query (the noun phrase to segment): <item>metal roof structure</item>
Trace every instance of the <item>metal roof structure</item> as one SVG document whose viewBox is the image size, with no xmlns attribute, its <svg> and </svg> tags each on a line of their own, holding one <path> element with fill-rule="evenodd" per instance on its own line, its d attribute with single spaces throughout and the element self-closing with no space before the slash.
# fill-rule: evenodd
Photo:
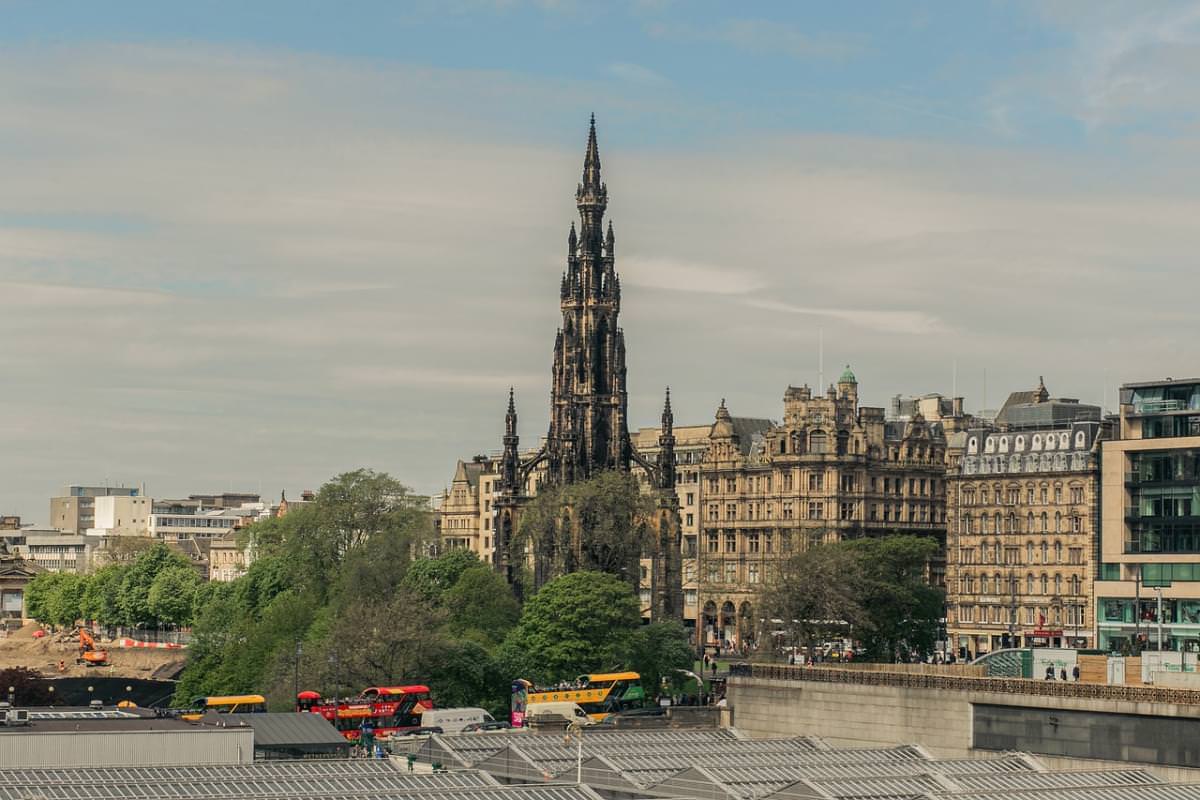
<svg viewBox="0 0 1200 800">
<path fill-rule="evenodd" d="M 1161 779 L 1146 770 L 1136 769 L 1110 770 L 1028 772 L 1020 774 L 1007 773 L 1002 775 L 984 774 L 959 774 L 952 777 L 953 782 L 963 789 L 973 791 L 1005 791 L 1050 788 L 1122 786 L 1138 786 L 1164 783 Z"/>
<path fill-rule="evenodd" d="M 250 764 L 153 767 L 104 767 L 60 769 L 0 769 L 0 786 L 27 784 L 41 785 L 92 784 L 115 782 L 130 784 L 150 784 L 166 782 L 189 783 L 220 781 L 261 780 L 402 774 L 406 780 L 421 777 L 398 770 L 389 760 L 356 759 L 352 760 L 313 760 L 294 762 L 261 762 Z M 477 773 L 453 773 L 457 776 L 474 776 L 483 784 L 495 782 L 487 776 Z"/>
<path fill-rule="evenodd" d="M 964 793 L 955 796 L 955 800 L 1014 800 L 1014 796 L 1020 800 L 1200 800 L 1200 784 L 1162 784 L 1143 786 L 1076 787 L 1068 788 L 1057 787 L 1023 792 L 1015 796 L 1012 791 L 1002 792 Z"/>
</svg>

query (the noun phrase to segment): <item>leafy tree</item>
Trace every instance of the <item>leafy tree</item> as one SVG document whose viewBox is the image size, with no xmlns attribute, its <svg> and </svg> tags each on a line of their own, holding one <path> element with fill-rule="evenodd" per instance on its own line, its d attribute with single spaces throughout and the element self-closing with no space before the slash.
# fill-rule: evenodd
<svg viewBox="0 0 1200 800">
<path fill-rule="evenodd" d="M 118 603 L 123 623 L 130 626 L 154 624 L 157 620 L 150 608 L 148 601 L 150 589 L 155 579 L 160 572 L 170 567 L 181 566 L 191 568 L 187 559 L 169 548 L 165 543 L 157 542 L 140 554 L 137 558 L 127 569 L 122 580 L 118 596 Z"/>
<path fill-rule="evenodd" d="M 504 673 L 492 655 L 482 646 L 475 641 L 444 639 L 436 656 L 436 668 L 430 673 L 427 680 L 436 704 L 446 707 L 481 707 L 499 717 L 507 712 L 511 680 Z"/>
<path fill-rule="evenodd" d="M 133 564 L 143 553 L 156 545 L 156 541 L 150 537 L 133 535 L 120 535 L 109 538 L 101 554 L 107 564 L 127 566 Z"/>
<path fill-rule="evenodd" d="M 361 469 L 338 476 L 321 487 L 314 507 L 319 517 L 321 526 L 329 536 L 339 560 L 354 548 L 374 536 L 391 533 L 403 537 L 409 537 L 415 528 L 421 528 L 424 535 L 432 532 L 429 515 L 424 509 L 424 499 L 411 493 L 409 489 L 389 475 L 366 469 Z"/>
<path fill-rule="evenodd" d="M 639 627 L 630 634 L 630 653 L 628 666 L 641 675 L 642 683 L 649 695 L 657 693 L 664 680 L 671 686 L 681 686 L 685 677 L 677 670 L 690 669 L 694 663 L 695 656 L 689 641 L 688 633 L 679 622 L 655 622 Z"/>
<path fill-rule="evenodd" d="M 183 626 L 189 625 L 192 620 L 196 592 L 202 582 L 197 572 L 189 566 L 168 566 L 155 576 L 147 595 L 147 606 L 149 613 L 161 623 Z"/>
<path fill-rule="evenodd" d="M 860 562 L 841 544 L 823 544 L 800 552 L 782 564 L 775 577 L 764 589 L 760 602 L 768 618 L 779 619 L 791 635 L 792 642 L 811 648 L 826 638 L 835 629 L 841 631 L 843 626 L 835 623 L 848 623 L 861 631 L 867 621 L 867 615 L 862 603 Z"/>
<path fill-rule="evenodd" d="M 81 616 L 87 620 L 92 620 L 104 625 L 115 625 L 121 622 L 121 610 L 118 603 L 121 584 L 125 573 L 125 568 L 119 565 L 110 565 L 98 569 L 88 577 L 82 596 L 80 606 Z"/>
<path fill-rule="evenodd" d="M 464 549 L 454 549 L 436 557 L 417 558 L 409 567 L 403 581 L 405 587 L 426 601 L 432 603 L 440 603 L 445 595 L 459 580 L 465 571 L 481 566 L 479 559 L 472 551 Z"/>
<path fill-rule="evenodd" d="M 524 677 L 540 684 L 573 677 L 584 673 L 616 668 L 626 662 L 630 651 L 630 635 L 641 624 L 639 602 L 629 585 L 618 577 L 598 572 L 575 572 L 550 581 L 526 603 L 520 622 L 507 636 L 498 654 L 498 659 L 506 668 L 510 677 Z"/>
<path fill-rule="evenodd" d="M 56 581 L 46 600 L 44 614 L 53 625 L 68 626 L 74 625 L 81 616 L 80 608 L 86 582 L 85 578 L 74 574 L 66 573 L 59 573 L 60 577 Z"/>
<path fill-rule="evenodd" d="M 854 635 L 863 645 L 867 659 L 889 661 L 913 651 L 923 655 L 932 649 L 944 604 L 943 592 L 926 583 L 926 569 L 939 548 L 934 540 L 910 536 L 891 536 L 874 539 L 860 539 L 816 546 L 793 557 L 783 565 L 774 581 L 763 591 L 762 606 L 771 617 L 780 619 L 793 631 L 795 641 L 812 645 L 834 631 L 844 632 L 843 622 L 852 626 Z"/>
<path fill-rule="evenodd" d="M 13 689 L 11 701 L 17 706 L 49 706 L 53 701 L 54 695 L 49 688 L 49 683 L 38 671 L 25 667 L 14 667 L 0 670 L 0 698 L 9 702 L 9 686 Z"/>
<path fill-rule="evenodd" d="M 910 651 L 922 656 L 932 651 L 937 635 L 938 623 L 944 612 L 944 592 L 927 582 L 927 569 L 930 561 L 938 554 L 938 543 L 931 539 L 913 536 L 893 536 L 876 539 L 864 539 L 847 542 L 845 546 L 858 561 L 861 578 L 859 590 L 861 604 L 866 611 L 868 623 L 861 637 L 868 658 L 884 660 L 907 656 Z"/>
<path fill-rule="evenodd" d="M 478 563 L 463 571 L 454 584 L 444 593 L 443 602 L 448 616 L 447 629 L 453 635 L 472 638 L 488 647 L 498 644 L 517 623 L 521 614 L 521 609 L 505 579 L 490 568 Z"/>
<path fill-rule="evenodd" d="M 46 624 L 51 624 L 49 606 L 51 596 L 55 593 L 60 582 L 65 579 L 66 573 L 47 572 L 36 575 L 26 586 L 24 592 L 24 601 L 26 614 L 30 617 Z"/>
<path fill-rule="evenodd" d="M 560 575 L 576 571 L 596 571 L 617 575 L 636 588 L 640 576 L 639 561 L 645 547 L 646 521 L 654 511 L 651 497 L 642 493 L 635 477 L 616 470 L 604 472 L 591 479 L 559 488 L 549 488 L 540 492 L 522 513 L 518 530 L 513 541 L 515 563 L 520 563 L 524 549 L 532 549 L 543 563 L 539 568 L 546 575 Z"/>
</svg>

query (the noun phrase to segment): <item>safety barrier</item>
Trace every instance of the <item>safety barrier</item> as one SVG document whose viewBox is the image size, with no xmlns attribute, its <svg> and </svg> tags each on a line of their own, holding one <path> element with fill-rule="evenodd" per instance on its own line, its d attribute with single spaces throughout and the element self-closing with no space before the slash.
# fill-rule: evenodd
<svg viewBox="0 0 1200 800">
<path fill-rule="evenodd" d="M 1081 698 L 1184 705 L 1200 705 L 1200 691 L 1159 687 L 1113 685 L 1015 678 L 975 677 L 853 670 L 825 667 L 764 664 L 733 664 L 730 668 L 730 679 L 742 677 L 805 682 L 833 683 L 986 693 L 1011 694 L 1068 698 Z M 731 685 L 736 687 L 736 680 L 731 680 Z"/>
</svg>

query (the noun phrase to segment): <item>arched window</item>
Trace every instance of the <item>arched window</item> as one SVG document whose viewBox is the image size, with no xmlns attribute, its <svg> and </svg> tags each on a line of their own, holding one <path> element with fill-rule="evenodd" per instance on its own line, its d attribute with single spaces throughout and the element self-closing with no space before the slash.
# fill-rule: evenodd
<svg viewBox="0 0 1200 800">
<path fill-rule="evenodd" d="M 1026 546 L 1026 562 L 1031 565 L 1034 561 L 1034 545 L 1032 541 L 1027 541 Z"/>
<path fill-rule="evenodd" d="M 972 519 L 970 514 L 963 513 L 962 518 L 963 531 L 965 534 L 969 534 L 973 533 L 972 528 Z"/>
<path fill-rule="evenodd" d="M 1043 573 L 1040 577 L 1040 593 L 1047 596 L 1049 587 L 1049 580 L 1047 574 Z"/>
<path fill-rule="evenodd" d="M 1045 441 L 1045 450 L 1054 450 L 1056 445 L 1056 437 L 1052 434 L 1047 434 Z"/>
<path fill-rule="evenodd" d="M 1061 541 L 1056 541 L 1054 545 L 1055 559 L 1056 564 L 1062 562 L 1063 546 Z"/>
<path fill-rule="evenodd" d="M 1026 519 L 1026 531 L 1031 533 L 1034 529 L 1034 516 L 1032 512 L 1028 512 Z"/>
<path fill-rule="evenodd" d="M 1042 444 L 1042 440 L 1040 434 L 1035 434 L 1032 438 L 1032 445 L 1031 450 L 1037 451 L 1041 449 Z"/>
<path fill-rule="evenodd" d="M 1003 453 L 1007 453 L 1009 450 L 1009 440 L 1007 436 L 1002 436 L 999 440 L 999 452 Z"/>
<path fill-rule="evenodd" d="M 1070 580 L 1070 590 L 1072 595 L 1079 595 L 1081 592 L 1081 581 L 1079 576 L 1072 576 Z"/>
<path fill-rule="evenodd" d="M 994 523 L 994 532 L 998 534 L 1001 532 L 1001 514 L 998 512 L 996 512 L 993 519 Z"/>
<path fill-rule="evenodd" d="M 1030 595 L 1034 594 L 1035 588 L 1035 579 L 1033 573 L 1028 573 L 1026 579 L 1026 593 Z"/>
<path fill-rule="evenodd" d="M 1025 446 L 1025 440 L 1024 436 L 1017 436 L 1015 440 L 1015 451 L 1023 451 Z"/>
<path fill-rule="evenodd" d="M 1062 577 L 1059 573 L 1054 576 L 1054 591 L 1056 595 L 1062 595 Z"/>
<path fill-rule="evenodd" d="M 1081 430 L 1076 432 L 1075 437 L 1075 445 L 1076 449 L 1083 449 L 1086 445 L 1086 435 L 1084 431 Z"/>
<path fill-rule="evenodd" d="M 821 430 L 815 430 L 809 434 L 809 453 L 816 454 L 822 454 L 827 453 L 827 436 L 825 432 Z"/>
<path fill-rule="evenodd" d="M 984 574 L 980 576 L 980 594 L 989 594 L 989 580 L 988 575 Z"/>
<path fill-rule="evenodd" d="M 1055 532 L 1062 532 L 1062 516 L 1061 512 L 1055 512 L 1055 526 L 1054 528 Z"/>
<path fill-rule="evenodd" d="M 1045 564 L 1048 563 L 1049 551 L 1049 546 L 1047 541 L 1043 540 L 1041 543 L 1041 563 Z"/>
<path fill-rule="evenodd" d="M 1017 518 L 1015 512 L 1010 512 L 1008 516 L 1008 533 L 1019 533 Z"/>
<path fill-rule="evenodd" d="M 970 437 L 968 441 L 968 454 L 977 454 L 978 450 L 978 441 L 976 437 Z"/>
<path fill-rule="evenodd" d="M 1042 512 L 1040 518 L 1040 532 L 1044 533 L 1048 532 L 1048 517 L 1047 512 Z"/>
</svg>

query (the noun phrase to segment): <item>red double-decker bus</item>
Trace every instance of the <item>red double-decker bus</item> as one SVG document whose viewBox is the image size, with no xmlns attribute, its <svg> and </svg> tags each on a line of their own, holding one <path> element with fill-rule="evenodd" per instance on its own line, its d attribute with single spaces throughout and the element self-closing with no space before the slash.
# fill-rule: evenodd
<svg viewBox="0 0 1200 800">
<path fill-rule="evenodd" d="M 434 707 L 429 688 L 424 685 L 405 685 L 407 686 L 373 687 L 367 688 L 356 698 L 335 700 L 322 698 L 316 691 L 302 691 L 297 696 L 296 711 L 320 714 L 338 729 L 347 740 L 357 741 L 365 724 L 372 728 L 376 738 L 387 738 L 397 733 L 421 727 L 421 715 Z"/>
</svg>

